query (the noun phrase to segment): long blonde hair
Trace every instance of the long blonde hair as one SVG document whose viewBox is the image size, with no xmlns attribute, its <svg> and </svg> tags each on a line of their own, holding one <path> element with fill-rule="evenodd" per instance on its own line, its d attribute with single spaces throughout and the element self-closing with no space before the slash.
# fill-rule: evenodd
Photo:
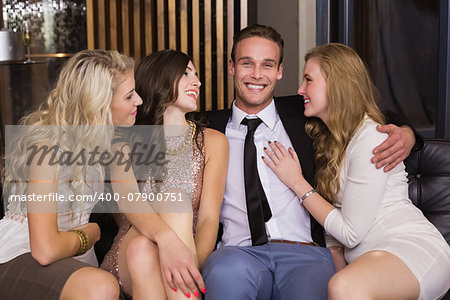
<svg viewBox="0 0 450 300">
<path fill-rule="evenodd" d="M 65 63 L 60 73 L 55 87 L 49 94 L 45 102 L 35 111 L 21 119 L 20 124 L 24 125 L 12 142 L 12 150 L 6 153 L 5 161 L 4 180 L 6 193 L 25 194 L 27 187 L 30 148 L 36 145 L 57 145 L 59 154 L 63 151 L 69 151 L 73 153 L 88 152 L 93 150 L 100 145 L 100 151 L 105 150 L 109 152 L 113 133 L 111 110 L 111 105 L 114 93 L 126 74 L 134 72 L 134 60 L 115 51 L 93 50 L 85 50 L 76 54 Z M 71 175 L 69 181 L 83 183 L 75 190 L 74 185 L 69 183 L 74 192 L 81 193 L 85 181 L 87 162 L 80 165 L 73 163 L 70 170 Z M 104 181 L 104 171 L 98 163 L 95 167 L 99 172 L 100 176 L 99 180 Z M 57 177 L 61 170 L 61 166 L 57 165 Z M 65 130 L 76 125 L 76 129 Z M 70 130 L 71 134 L 67 134 Z"/>
<path fill-rule="evenodd" d="M 371 80 L 366 67 L 356 52 L 348 46 L 336 43 L 330 43 L 313 48 L 305 55 L 305 62 L 314 58 L 319 64 L 321 71 L 325 78 L 327 86 L 329 120 L 326 126 L 319 118 L 310 118 L 305 127 L 307 133 L 314 141 L 315 154 L 314 159 L 316 167 L 315 177 L 316 181 L 316 188 L 322 196 L 333 204 L 340 189 L 339 176 L 343 160 L 347 146 L 366 115 L 379 124 L 384 124 L 385 119 L 376 102 L 378 94 Z"/>
</svg>

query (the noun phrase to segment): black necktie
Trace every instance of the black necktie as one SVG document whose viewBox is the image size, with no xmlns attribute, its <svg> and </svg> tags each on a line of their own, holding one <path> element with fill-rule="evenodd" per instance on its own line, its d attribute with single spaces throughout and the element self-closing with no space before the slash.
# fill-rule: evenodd
<svg viewBox="0 0 450 300">
<path fill-rule="evenodd" d="M 254 119 L 250 119 L 244 118 L 240 124 L 247 125 L 247 133 L 244 146 L 244 176 L 247 211 L 252 240 L 252 245 L 261 245 L 268 242 L 265 226 L 265 223 L 271 218 L 272 214 L 258 174 L 257 165 L 256 147 L 254 143 L 254 134 L 257 127 L 261 124 L 262 120 L 258 118 Z"/>
</svg>

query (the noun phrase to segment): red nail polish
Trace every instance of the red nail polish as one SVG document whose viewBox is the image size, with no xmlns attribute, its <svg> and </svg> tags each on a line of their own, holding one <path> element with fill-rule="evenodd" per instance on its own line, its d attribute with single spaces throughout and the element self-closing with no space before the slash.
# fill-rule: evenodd
<svg viewBox="0 0 450 300">
<path fill-rule="evenodd" d="M 190 298 L 191 297 L 190 293 L 187 293 L 185 294 L 187 298 Z"/>
<path fill-rule="evenodd" d="M 176 291 L 177 293 L 177 289 L 173 289 L 175 293 Z"/>
<path fill-rule="evenodd" d="M 201 289 L 202 293 L 206 293 L 206 289 L 204 288 Z"/>
<path fill-rule="evenodd" d="M 197 290 L 195 293 L 194 291 L 194 296 L 197 297 L 199 297 L 199 294 Z"/>
</svg>

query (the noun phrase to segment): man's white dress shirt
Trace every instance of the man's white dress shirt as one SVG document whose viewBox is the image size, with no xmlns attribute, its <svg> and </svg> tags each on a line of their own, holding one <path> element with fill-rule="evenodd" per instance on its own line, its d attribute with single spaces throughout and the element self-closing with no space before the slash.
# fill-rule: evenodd
<svg viewBox="0 0 450 300">
<path fill-rule="evenodd" d="M 247 215 L 244 180 L 244 144 L 248 126 L 241 125 L 241 121 L 246 117 L 253 118 L 258 117 L 263 121 L 254 134 L 254 139 L 257 151 L 257 166 L 261 182 L 271 209 L 272 217 L 266 224 L 266 230 L 270 239 L 312 242 L 309 213 L 300 203 L 294 192 L 281 182 L 275 174 L 265 164 L 261 158 L 265 154 L 263 148 L 269 148 L 268 141 L 277 141 L 283 144 L 286 148 L 293 147 L 285 129 L 278 114 L 273 99 L 270 105 L 255 115 L 249 115 L 232 104 L 232 115 L 227 124 L 225 133 L 229 141 L 229 165 L 223 204 L 221 210 L 220 221 L 223 225 L 224 232 L 220 246 L 252 246 L 251 237 Z M 298 128 L 299 131 L 305 128 Z"/>
</svg>

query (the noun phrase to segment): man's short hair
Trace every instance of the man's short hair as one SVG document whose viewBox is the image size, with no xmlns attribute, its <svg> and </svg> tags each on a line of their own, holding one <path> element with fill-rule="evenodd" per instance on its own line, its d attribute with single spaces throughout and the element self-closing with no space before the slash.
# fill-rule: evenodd
<svg viewBox="0 0 450 300">
<path fill-rule="evenodd" d="M 274 42 L 278 45 L 280 52 L 280 58 L 278 64 L 281 65 L 283 58 L 283 52 L 284 42 L 280 34 L 272 27 L 258 24 L 256 24 L 244 28 L 233 36 L 233 45 L 231 55 L 233 62 L 235 62 L 235 50 L 238 43 L 243 40 L 247 38 L 256 37 L 260 37 L 265 38 Z"/>
</svg>

